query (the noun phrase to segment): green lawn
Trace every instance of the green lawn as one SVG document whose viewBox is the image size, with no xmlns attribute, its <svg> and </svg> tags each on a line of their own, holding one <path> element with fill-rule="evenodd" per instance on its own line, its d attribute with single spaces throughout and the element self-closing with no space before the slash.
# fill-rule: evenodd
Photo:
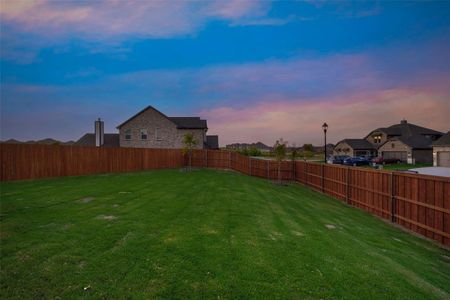
<svg viewBox="0 0 450 300">
<path fill-rule="evenodd" d="M 1 183 L 1 298 L 174 298 L 230 299 L 235 298 L 294 298 L 415 299 L 450 298 L 450 251 L 440 248 L 435 244 L 407 233 L 366 213 L 301 186 L 279 186 L 264 180 L 226 171 L 196 170 L 187 174 L 176 169 L 136 173 L 92 176 L 6 183 Z"/>
</svg>

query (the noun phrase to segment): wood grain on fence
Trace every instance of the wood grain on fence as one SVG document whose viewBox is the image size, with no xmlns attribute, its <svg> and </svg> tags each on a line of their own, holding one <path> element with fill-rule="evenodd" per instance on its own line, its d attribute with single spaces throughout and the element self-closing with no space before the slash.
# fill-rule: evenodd
<svg viewBox="0 0 450 300">
<path fill-rule="evenodd" d="M 302 161 L 286 161 L 280 162 L 247 157 L 234 152 L 210 150 L 193 150 L 191 159 L 192 166 L 235 170 L 248 175 L 274 180 L 278 180 L 278 172 L 283 181 L 296 181 L 351 205 L 398 224 L 410 230 L 446 245 L 450 247 L 450 178 L 375 170 L 364 168 L 339 166 Z M 188 158 L 178 149 L 110 148 L 11 144 L 0 144 L 1 164 L 0 180 L 4 181 L 105 173 L 125 172 L 167 168 L 180 168 L 188 164 Z"/>
<path fill-rule="evenodd" d="M 178 168 L 184 166 L 184 160 L 181 151 L 177 149 L 149 149 L 127 148 L 99 148 L 93 147 L 33 145 L 7 144 L 0 144 L 1 160 L 1 168 L 0 181 L 44 178 L 66 176 L 85 175 L 103 173 L 125 172 L 166 168 Z"/>
</svg>

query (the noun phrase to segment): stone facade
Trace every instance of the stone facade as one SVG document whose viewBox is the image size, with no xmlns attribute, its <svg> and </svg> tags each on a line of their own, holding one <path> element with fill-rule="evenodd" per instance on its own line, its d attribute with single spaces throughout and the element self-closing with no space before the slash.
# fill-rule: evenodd
<svg viewBox="0 0 450 300">
<path fill-rule="evenodd" d="M 380 147 L 379 147 L 378 151 L 378 155 L 387 158 L 397 158 L 405 162 L 412 163 L 412 158 L 413 153 L 411 147 L 398 140 L 393 140 L 387 142 Z"/>
<path fill-rule="evenodd" d="M 181 129 L 177 128 L 177 125 L 161 113 L 154 109 L 150 108 L 142 112 L 120 126 L 119 131 L 120 147 L 151 148 L 182 148 L 183 146 L 182 139 L 186 133 L 191 132 L 197 142 L 196 148 L 203 149 L 206 138 L 206 129 Z M 141 135 L 142 131 L 146 131 L 147 135 L 145 140 Z M 125 137 L 129 135 L 129 140 Z"/>
</svg>

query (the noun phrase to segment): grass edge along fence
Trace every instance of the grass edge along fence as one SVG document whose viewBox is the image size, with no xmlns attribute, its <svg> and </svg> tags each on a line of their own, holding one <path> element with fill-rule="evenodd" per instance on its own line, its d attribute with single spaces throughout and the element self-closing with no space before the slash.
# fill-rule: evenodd
<svg viewBox="0 0 450 300">
<path fill-rule="evenodd" d="M 280 167 L 282 179 L 295 181 L 387 220 L 398 224 L 405 228 L 450 247 L 450 179 L 445 177 L 411 174 L 392 171 L 373 170 L 364 168 L 339 166 L 300 161 L 284 161 L 280 165 L 275 161 L 247 157 L 235 152 L 216 150 L 194 150 L 191 164 L 195 167 L 230 169 L 249 175 L 274 180 L 278 179 L 278 167 Z M 185 166 L 186 160 L 179 149 L 112 148 L 46 145 L 0 144 L 1 160 L 0 181 L 4 181 L 108 173 L 140 171 L 155 169 L 178 168 Z"/>
</svg>

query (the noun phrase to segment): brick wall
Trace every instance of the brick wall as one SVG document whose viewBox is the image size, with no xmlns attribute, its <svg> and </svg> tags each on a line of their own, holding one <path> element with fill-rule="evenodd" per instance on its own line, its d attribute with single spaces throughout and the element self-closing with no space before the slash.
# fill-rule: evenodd
<svg viewBox="0 0 450 300">
<path fill-rule="evenodd" d="M 123 147 L 148 148 L 182 148 L 183 146 L 182 140 L 184 135 L 189 132 L 193 134 L 198 143 L 196 148 L 202 149 L 205 133 L 204 129 L 178 129 L 174 123 L 155 110 L 149 109 L 137 116 L 121 127 L 119 131 L 120 139 L 120 146 Z M 141 140 L 141 130 L 143 129 L 147 130 L 147 140 Z M 125 134 L 129 130 L 131 134 L 131 140 L 125 140 Z M 160 139 L 157 139 L 156 134 L 157 129 L 159 134 Z"/>
</svg>

